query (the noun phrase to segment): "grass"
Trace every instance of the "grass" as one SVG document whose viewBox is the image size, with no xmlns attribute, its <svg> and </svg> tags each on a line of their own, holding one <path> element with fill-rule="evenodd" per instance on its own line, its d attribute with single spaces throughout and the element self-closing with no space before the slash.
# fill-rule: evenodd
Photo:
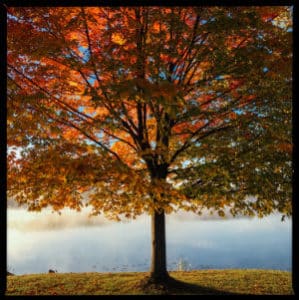
<svg viewBox="0 0 299 300">
<path fill-rule="evenodd" d="M 23 275 L 7 276 L 7 288 L 6 295 L 116 295 L 167 294 L 184 294 L 182 295 L 193 294 L 202 295 L 209 294 L 226 295 L 224 294 L 275 295 L 293 295 L 292 284 L 292 277 L 290 272 L 271 270 L 239 270 L 230 269 L 226 270 L 209 270 L 177 271 L 169 272 L 172 277 L 177 281 L 166 290 L 155 287 L 151 288 L 144 288 L 141 282 L 149 274 L 144 272 L 99 273 L 63 273 Z"/>
</svg>

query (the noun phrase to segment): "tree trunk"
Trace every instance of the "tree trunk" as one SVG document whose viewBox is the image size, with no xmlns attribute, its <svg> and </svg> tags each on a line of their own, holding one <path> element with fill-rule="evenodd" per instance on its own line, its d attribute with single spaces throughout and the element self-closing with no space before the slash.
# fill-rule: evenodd
<svg viewBox="0 0 299 300">
<path fill-rule="evenodd" d="M 151 224 L 152 246 L 151 266 L 150 273 L 150 277 L 153 281 L 157 282 L 161 282 L 166 281 L 169 277 L 167 270 L 166 263 L 166 246 L 165 223 L 165 214 L 163 210 L 160 214 L 155 211 L 151 216 Z"/>
</svg>

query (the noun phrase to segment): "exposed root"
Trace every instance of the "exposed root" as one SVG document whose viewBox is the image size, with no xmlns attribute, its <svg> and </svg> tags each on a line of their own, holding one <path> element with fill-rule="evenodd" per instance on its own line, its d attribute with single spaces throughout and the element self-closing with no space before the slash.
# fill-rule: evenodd
<svg viewBox="0 0 299 300">
<path fill-rule="evenodd" d="M 139 284 L 139 287 L 148 293 L 159 294 L 169 294 L 173 288 L 177 287 L 178 281 L 171 277 L 167 274 L 163 276 L 159 277 L 155 277 L 150 275 L 141 280 Z"/>
</svg>

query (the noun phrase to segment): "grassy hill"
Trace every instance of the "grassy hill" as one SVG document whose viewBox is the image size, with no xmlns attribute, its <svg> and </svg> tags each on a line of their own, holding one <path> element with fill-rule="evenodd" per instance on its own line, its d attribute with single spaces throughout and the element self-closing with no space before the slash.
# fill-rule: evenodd
<svg viewBox="0 0 299 300">
<path fill-rule="evenodd" d="M 158 287 L 145 288 L 140 283 L 149 273 L 137 272 L 105 273 L 62 273 L 21 275 L 7 276 L 7 290 L 6 295 L 95 295 L 156 294 L 215 294 L 219 295 L 232 294 L 271 295 L 289 295 L 293 294 L 292 285 L 292 277 L 290 272 L 271 270 L 206 270 L 184 271 L 174 271 L 169 274 L 178 281 L 166 290 Z"/>
</svg>

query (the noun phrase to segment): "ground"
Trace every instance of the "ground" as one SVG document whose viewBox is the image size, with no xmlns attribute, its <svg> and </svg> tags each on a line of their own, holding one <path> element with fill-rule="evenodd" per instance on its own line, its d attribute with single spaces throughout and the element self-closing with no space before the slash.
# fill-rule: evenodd
<svg viewBox="0 0 299 300">
<path fill-rule="evenodd" d="M 7 290 L 6 295 L 103 295 L 112 294 L 116 295 L 135 294 L 192 294 L 203 295 L 208 294 L 223 295 L 228 294 L 275 295 L 289 295 L 293 294 L 292 285 L 292 277 L 291 272 L 271 270 L 201 270 L 168 272 L 173 279 L 168 285 L 144 285 L 149 274 L 144 272 L 99 273 L 60 273 L 23 275 L 7 276 Z"/>
</svg>

